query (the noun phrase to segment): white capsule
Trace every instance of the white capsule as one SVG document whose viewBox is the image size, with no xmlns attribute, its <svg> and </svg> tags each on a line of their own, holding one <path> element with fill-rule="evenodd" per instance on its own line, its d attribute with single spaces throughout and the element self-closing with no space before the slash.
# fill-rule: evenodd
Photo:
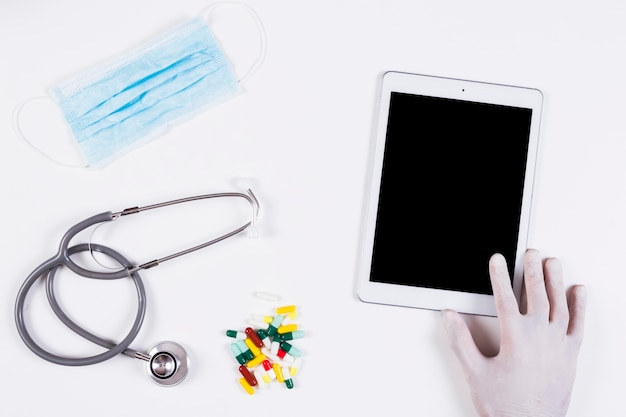
<svg viewBox="0 0 626 417">
<path fill-rule="evenodd" d="M 259 329 L 267 330 L 269 325 L 269 324 L 263 321 L 259 320 L 255 320 L 254 318 L 251 318 L 245 321 L 253 327 Z"/>
<path fill-rule="evenodd" d="M 289 367 L 290 373 L 293 376 L 295 376 L 297 372 L 298 372 L 301 365 L 301 357 L 297 357 L 291 366 Z"/>
<path fill-rule="evenodd" d="M 270 349 L 263 347 L 261 350 L 264 355 L 272 362 L 281 362 L 281 358 L 276 355 L 271 353 Z"/>
<path fill-rule="evenodd" d="M 262 365 L 264 370 L 267 374 L 269 376 L 270 380 L 274 380 L 276 379 L 276 375 L 272 365 L 270 361 L 265 362 L 265 360 Z"/>
<path fill-rule="evenodd" d="M 259 388 L 263 388 L 267 387 L 267 382 L 265 378 L 264 380 L 264 373 L 257 369 L 253 372 L 253 373 L 255 377 L 258 382 L 258 386 Z"/>
<path fill-rule="evenodd" d="M 285 353 L 284 358 L 283 356 L 283 361 L 287 363 L 293 363 L 295 361 L 295 357 L 289 354 L 290 353 Z"/>
</svg>

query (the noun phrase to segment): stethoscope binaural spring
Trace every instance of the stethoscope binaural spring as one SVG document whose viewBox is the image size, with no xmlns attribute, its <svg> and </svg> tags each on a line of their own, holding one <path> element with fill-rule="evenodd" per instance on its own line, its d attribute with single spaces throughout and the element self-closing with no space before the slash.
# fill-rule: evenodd
<svg viewBox="0 0 626 417">
<path fill-rule="evenodd" d="M 247 193 L 232 192 L 208 194 L 174 200 L 143 207 L 130 208 L 116 213 L 108 212 L 101 213 L 84 220 L 71 227 L 65 234 L 61 240 L 57 254 L 40 265 L 29 275 L 19 290 L 15 306 L 15 319 L 19 335 L 30 350 L 41 358 L 53 363 L 69 366 L 81 366 L 99 363 L 120 354 L 145 361 L 148 375 L 157 384 L 163 386 L 173 386 L 182 381 L 188 373 L 189 359 L 186 350 L 180 345 L 171 341 L 165 341 L 158 344 L 147 353 L 139 352 L 129 347 L 140 331 L 146 311 L 146 292 L 139 271 L 157 266 L 161 263 L 217 243 L 254 226 L 260 209 L 259 202 L 252 191 L 248 189 Z M 139 265 L 135 265 L 119 252 L 107 246 L 90 242 L 69 246 L 72 239 L 78 233 L 92 226 L 115 220 L 123 216 L 182 203 L 193 201 L 221 197 L 243 198 L 248 201 L 252 209 L 250 221 L 235 229 L 216 238 L 182 251 Z M 73 321 L 66 315 L 56 299 L 54 288 L 55 275 L 60 266 L 65 266 L 77 275 L 91 279 L 112 280 L 131 277 L 137 290 L 138 306 L 134 322 L 127 336 L 117 344 L 102 338 L 86 330 Z M 54 354 L 41 347 L 31 336 L 27 328 L 24 313 L 25 300 L 32 286 L 43 277 L 46 281 L 46 292 L 49 304 L 55 314 L 63 324 L 82 337 L 107 349 L 102 353 L 87 357 L 67 357 Z M 72 256 L 81 252 L 100 253 L 110 258 L 121 266 L 119 270 L 105 272 L 86 269 L 73 262 Z"/>
</svg>

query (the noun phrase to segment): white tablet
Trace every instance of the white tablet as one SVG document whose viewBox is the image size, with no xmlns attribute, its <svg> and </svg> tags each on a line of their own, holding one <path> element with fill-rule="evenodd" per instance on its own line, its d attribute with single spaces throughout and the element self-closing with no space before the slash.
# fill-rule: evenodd
<svg viewBox="0 0 626 417">
<path fill-rule="evenodd" d="M 519 299 L 522 286 L 523 256 L 526 249 L 543 94 L 537 89 L 398 72 L 386 72 L 382 77 L 376 134 L 364 218 L 358 270 L 358 297 L 365 302 L 439 310 L 447 308 L 470 314 L 496 316 L 496 311 L 488 271 L 488 262 L 491 255 L 499 251 L 508 261 L 515 296 Z"/>
</svg>

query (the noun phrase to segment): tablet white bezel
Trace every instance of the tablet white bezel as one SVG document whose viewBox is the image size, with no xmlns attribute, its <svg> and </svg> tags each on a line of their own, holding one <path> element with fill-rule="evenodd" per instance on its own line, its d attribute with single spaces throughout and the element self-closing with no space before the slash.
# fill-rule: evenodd
<svg viewBox="0 0 626 417">
<path fill-rule="evenodd" d="M 358 297 L 365 302 L 436 310 L 451 309 L 464 313 L 491 316 L 496 316 L 495 304 L 492 295 L 427 288 L 370 281 L 370 273 L 385 145 L 391 93 L 396 92 L 471 101 L 532 109 L 532 113 L 527 158 L 526 174 L 524 182 L 517 250 L 513 272 L 513 288 L 516 298 L 520 300 L 523 277 L 523 258 L 527 245 L 531 203 L 543 98 L 541 91 L 537 89 L 417 74 L 390 71 L 383 74 L 381 82 L 374 152 L 369 168 L 371 173 L 370 182 L 366 190 L 366 200 L 359 258 L 357 272 L 357 287 Z"/>
</svg>

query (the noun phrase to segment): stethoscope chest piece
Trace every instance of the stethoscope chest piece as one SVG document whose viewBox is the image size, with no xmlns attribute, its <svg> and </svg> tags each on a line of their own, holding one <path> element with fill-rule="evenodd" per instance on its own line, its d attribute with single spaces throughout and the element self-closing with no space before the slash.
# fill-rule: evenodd
<svg viewBox="0 0 626 417">
<path fill-rule="evenodd" d="M 186 351 L 180 344 L 170 341 L 164 341 L 152 348 L 149 352 L 150 360 L 146 363 L 148 376 L 157 384 L 163 386 L 173 386 L 179 383 L 186 377 L 189 367 L 189 359 Z"/>
</svg>

